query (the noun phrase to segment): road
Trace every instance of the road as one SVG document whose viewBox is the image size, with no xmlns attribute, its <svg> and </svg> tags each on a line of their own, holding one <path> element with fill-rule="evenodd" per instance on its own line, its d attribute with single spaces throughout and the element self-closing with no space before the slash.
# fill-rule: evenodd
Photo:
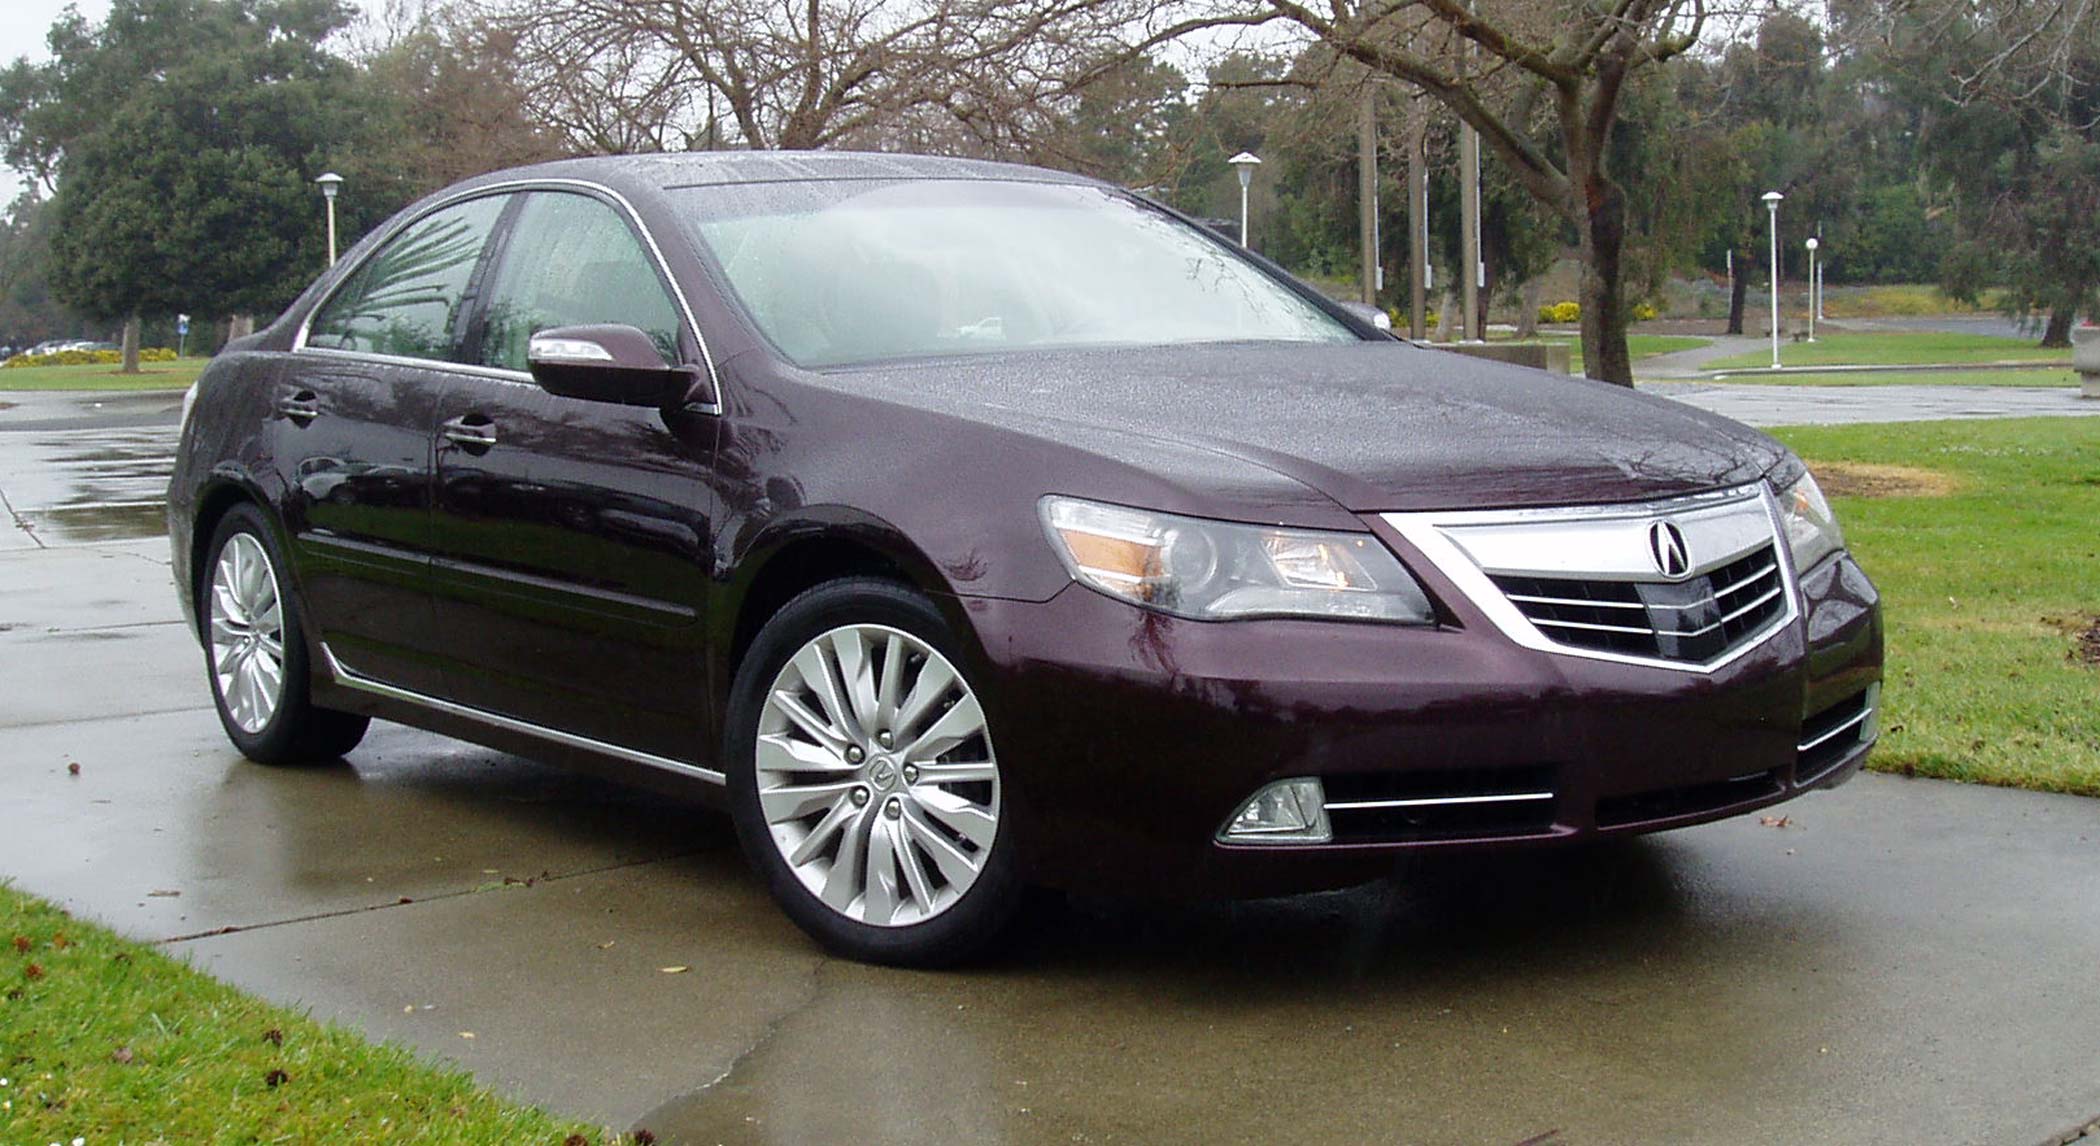
<svg viewBox="0 0 2100 1146">
<path fill-rule="evenodd" d="M 876 969 L 823 958 L 770 906 L 719 815 L 410 730 L 380 725 L 344 765 L 268 770 L 234 755 L 210 714 L 199 651 L 175 614 L 166 546 L 143 508 L 164 476 L 170 419 L 125 408 L 27 402 L 0 414 L 0 487 L 19 522 L 0 549 L 0 875 L 241 986 L 462 1066 L 505 1093 L 672 1142 L 1973 1142 L 2042 1143 L 2100 1116 L 2100 805 L 2084 800 L 1873 775 L 1785 807 L 1783 826 L 1741 819 L 1606 849 L 1404 864 L 1389 881 L 1346 892 L 1243 904 L 1140 904 L 1103 890 L 1038 909 L 1012 951 L 991 965 L 941 975 Z"/>
</svg>

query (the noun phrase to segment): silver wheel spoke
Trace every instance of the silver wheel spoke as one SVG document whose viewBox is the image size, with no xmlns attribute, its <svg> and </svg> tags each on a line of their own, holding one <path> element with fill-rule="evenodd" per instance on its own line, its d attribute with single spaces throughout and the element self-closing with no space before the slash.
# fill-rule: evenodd
<svg viewBox="0 0 2100 1146">
<path fill-rule="evenodd" d="M 788 774 L 814 772 L 826 773 L 855 771 L 855 766 L 847 762 L 844 757 L 827 746 L 792 739 L 783 734 L 761 735 L 757 747 L 756 765 L 759 771 Z"/>
<path fill-rule="evenodd" d="M 770 824 L 802 819 L 835 805 L 836 801 L 846 797 L 858 784 L 850 780 L 842 782 L 763 789 L 759 792 L 762 811 Z"/>
<path fill-rule="evenodd" d="M 938 719 L 915 741 L 900 753 L 908 759 L 930 761 L 983 731 L 984 722 L 982 713 L 974 696 L 966 695 Z"/>
<path fill-rule="evenodd" d="M 918 764 L 919 784 L 931 784 L 985 782 L 996 781 L 998 774 L 996 765 L 987 762 L 953 762 Z"/>
<path fill-rule="evenodd" d="M 919 792 L 918 801 L 932 819 L 967 839 L 980 848 L 989 847 L 996 829 L 996 820 L 980 808 L 959 796 L 936 789 Z"/>
<path fill-rule="evenodd" d="M 880 624 L 836 627 L 809 640 L 778 672 L 760 710 L 753 763 L 759 809 L 779 854 L 805 888 L 839 915 L 873 926 L 909 926 L 938 915 L 966 896 L 981 874 L 998 830 L 1001 776 L 981 706 L 969 684 L 940 652 L 912 634 Z"/>
</svg>

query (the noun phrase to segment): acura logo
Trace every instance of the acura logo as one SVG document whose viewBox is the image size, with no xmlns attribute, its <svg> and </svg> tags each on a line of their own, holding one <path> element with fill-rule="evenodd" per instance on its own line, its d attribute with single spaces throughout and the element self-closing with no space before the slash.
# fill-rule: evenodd
<svg viewBox="0 0 2100 1146">
<path fill-rule="evenodd" d="M 1690 571 L 1691 563 L 1686 542 L 1681 530 L 1670 521 L 1657 521 L 1650 526 L 1648 537 L 1651 556 L 1657 569 L 1666 577 L 1675 578 L 1683 577 Z"/>
</svg>

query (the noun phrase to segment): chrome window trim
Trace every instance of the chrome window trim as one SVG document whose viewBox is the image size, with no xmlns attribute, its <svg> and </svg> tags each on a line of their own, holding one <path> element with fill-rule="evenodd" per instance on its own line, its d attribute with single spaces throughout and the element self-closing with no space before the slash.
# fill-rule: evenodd
<svg viewBox="0 0 2100 1146">
<path fill-rule="evenodd" d="M 724 772 L 647 753 L 448 701 L 389 684 L 360 674 L 346 667 L 324 641 L 320 648 L 333 680 L 341 686 L 369 693 L 569 747 L 593 752 L 691 777 L 717 785 L 727 785 Z"/>
<path fill-rule="evenodd" d="M 433 202 L 426 209 L 391 226 L 363 257 L 367 261 L 406 228 L 435 213 L 471 199 L 538 190 L 594 192 L 612 201 L 642 238 L 701 353 L 714 402 L 692 404 L 688 408 L 705 414 L 720 415 L 724 396 L 714 358 L 681 284 L 673 273 L 654 234 L 624 194 L 594 181 L 570 178 L 543 178 L 500 182 L 473 187 Z M 309 346 L 310 325 L 316 313 L 327 306 L 363 265 L 363 260 L 347 269 L 323 297 L 306 311 L 291 346 L 292 353 L 320 355 L 437 370 L 534 386 L 530 373 L 472 364 Z"/>
<path fill-rule="evenodd" d="M 1759 482 L 1718 491 L 1640 503 L 1474 511 L 1395 512 L 1377 515 L 1435 565 L 1500 632 L 1521 647 L 1548 654 L 1709 675 L 1754 652 L 1793 626 L 1802 616 L 1797 576 L 1787 553 L 1777 499 L 1766 483 Z M 1518 607 L 1446 530 L 1459 527 L 1484 525 L 1571 524 L 1663 520 L 1673 515 L 1745 505 L 1754 502 L 1762 509 L 1784 591 L 1785 611 L 1742 644 L 1707 662 L 1684 662 L 1565 645 L 1553 640 Z M 1709 573 L 1755 548 L 1702 561 L 1684 579 Z M 1516 575 L 1583 578 L 1580 572 L 1527 573 L 1517 570 L 1496 570 Z M 1611 580 L 1610 575 L 1591 575 L 1590 579 Z"/>
</svg>

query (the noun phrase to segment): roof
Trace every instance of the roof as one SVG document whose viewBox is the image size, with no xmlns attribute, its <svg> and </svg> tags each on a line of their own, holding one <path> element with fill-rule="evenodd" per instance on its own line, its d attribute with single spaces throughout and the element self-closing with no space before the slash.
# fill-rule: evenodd
<svg viewBox="0 0 2100 1146">
<path fill-rule="evenodd" d="M 618 178 L 661 188 L 813 180 L 947 179 L 952 180 L 1018 180 L 1082 184 L 1095 182 L 1083 176 L 1017 164 L 905 154 L 834 151 L 717 151 L 656 153 L 561 160 L 502 173 L 509 177 Z"/>
</svg>

